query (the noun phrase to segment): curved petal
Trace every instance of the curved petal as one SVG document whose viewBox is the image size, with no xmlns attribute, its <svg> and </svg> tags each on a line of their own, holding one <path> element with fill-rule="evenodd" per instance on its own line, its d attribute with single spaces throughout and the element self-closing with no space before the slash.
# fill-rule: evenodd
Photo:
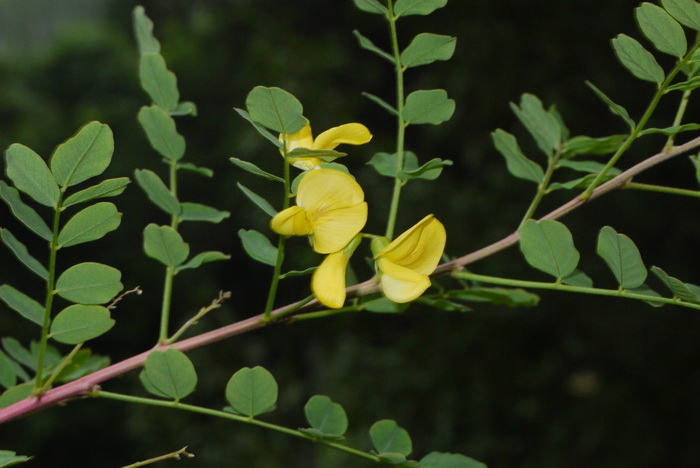
<svg viewBox="0 0 700 468">
<path fill-rule="evenodd" d="M 346 144 L 359 145 L 364 144 L 370 141 L 372 136 L 368 129 L 364 125 L 357 123 L 349 123 L 329 129 L 317 136 L 313 143 L 313 149 L 327 149 L 331 150 L 340 144 Z"/>
<path fill-rule="evenodd" d="M 270 226 L 273 231 L 281 235 L 289 236 L 296 235 L 300 236 L 305 235 L 310 235 L 312 232 L 312 226 L 307 220 L 304 210 L 298 206 L 292 206 L 280 212 L 271 219 Z"/>
<path fill-rule="evenodd" d="M 309 219 L 313 218 L 315 212 L 322 212 L 355 205 L 364 201 L 364 193 L 362 189 L 352 176 L 344 172 L 333 169 L 317 169 L 306 173 L 299 184 L 296 201 L 297 205 L 303 207 L 309 214 Z"/>
<path fill-rule="evenodd" d="M 292 164 L 293 166 L 303 170 L 303 171 L 307 171 L 313 169 L 317 167 L 325 161 L 312 157 L 306 158 L 295 158 Z"/>
<path fill-rule="evenodd" d="M 287 151 L 290 151 L 298 147 L 312 149 L 314 140 L 313 141 L 312 130 L 308 119 L 306 125 L 302 129 L 297 132 L 292 134 L 286 135 L 287 147 Z M 284 135 L 280 134 L 279 138 L 283 143 L 284 139 Z"/>
<path fill-rule="evenodd" d="M 444 226 L 431 214 L 426 217 L 394 240 L 381 252 L 376 257 L 388 259 L 395 263 L 425 275 L 432 273 L 439 262 L 445 247 L 446 235 Z"/>
<path fill-rule="evenodd" d="M 380 285 L 385 296 L 392 301 L 398 303 L 403 303 L 410 302 L 420 297 L 423 293 L 431 284 L 429 277 L 391 262 L 386 259 L 380 259 L 378 263 L 380 271 Z"/>
<path fill-rule="evenodd" d="M 320 212 L 315 212 L 308 217 L 313 233 L 312 241 L 314 250 L 319 253 L 330 253 L 338 251 L 344 248 L 363 228 L 367 220 L 367 202 L 362 202 L 353 206 Z"/>
<path fill-rule="evenodd" d="M 350 256 L 342 251 L 328 255 L 314 273 L 312 279 L 311 287 L 314 294 L 319 301 L 326 306 L 332 308 L 340 308 L 344 304 L 346 296 L 346 268 Z"/>
</svg>

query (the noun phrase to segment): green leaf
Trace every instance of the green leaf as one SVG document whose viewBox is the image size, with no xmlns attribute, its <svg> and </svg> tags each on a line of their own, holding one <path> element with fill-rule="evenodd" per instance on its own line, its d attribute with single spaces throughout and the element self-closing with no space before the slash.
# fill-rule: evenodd
<svg viewBox="0 0 700 468">
<path fill-rule="evenodd" d="M 102 173 L 109 166 L 114 150 L 114 141 L 112 132 L 108 125 L 93 121 L 85 125 L 72 137 L 57 147 L 50 159 L 49 164 L 56 182 L 63 187 L 70 187 Z"/>
<path fill-rule="evenodd" d="M 182 210 L 181 205 L 177 198 L 168 188 L 159 176 L 151 170 L 141 170 L 137 169 L 134 174 L 137 182 L 146 194 L 149 200 L 168 214 L 178 216 Z"/>
<path fill-rule="evenodd" d="M 34 389 L 34 382 L 27 382 L 22 384 L 14 386 L 6 390 L 0 397 L 0 408 L 4 408 L 27 398 L 31 395 Z"/>
<path fill-rule="evenodd" d="M 700 185 L 700 155 L 694 155 L 689 157 L 690 160 L 694 166 L 695 170 L 695 174 L 696 180 Z"/>
<path fill-rule="evenodd" d="M 100 355 L 91 355 L 90 349 L 82 349 L 77 353 L 72 362 L 59 373 L 57 380 L 63 382 L 67 382 L 75 380 L 84 376 L 105 368 L 111 363 L 108 357 Z M 85 359 L 83 353 L 87 353 L 87 359 Z"/>
<path fill-rule="evenodd" d="M 240 168 L 248 172 L 266 179 L 277 182 L 284 183 L 284 179 L 275 175 L 269 173 L 261 169 L 254 164 L 234 157 L 228 159 L 234 164 Z"/>
<path fill-rule="evenodd" d="M 491 133 L 494 145 L 501 155 L 505 158 L 508 170 L 515 177 L 534 182 L 538 184 L 544 179 L 544 172 L 540 165 L 526 157 L 522 152 L 514 136 L 500 129 Z"/>
<path fill-rule="evenodd" d="M 158 390 L 157 396 L 163 396 L 178 401 L 184 398 L 193 392 L 197 384 L 197 375 L 194 366 L 188 357 L 183 352 L 172 348 L 165 351 L 152 351 L 148 356 L 144 364 L 143 377 Z M 147 390 L 151 391 L 148 387 Z"/>
<path fill-rule="evenodd" d="M 659 293 L 653 290 L 646 284 L 643 284 L 639 287 L 628 290 L 629 292 L 653 297 L 663 297 Z M 649 299 L 644 301 L 648 303 L 648 304 L 654 307 L 661 307 L 666 304 L 662 302 L 654 301 L 653 299 Z"/>
<path fill-rule="evenodd" d="M 287 277 L 304 276 L 313 273 L 317 268 L 315 265 L 314 267 L 310 267 L 303 270 L 291 270 L 287 272 L 280 275 L 280 279 L 287 278 Z"/>
<path fill-rule="evenodd" d="M 454 163 L 450 160 L 443 160 L 439 158 L 434 158 L 419 167 L 415 167 L 409 164 L 410 159 L 406 158 L 404 166 L 404 170 L 398 175 L 401 180 L 414 180 L 418 179 L 429 180 L 434 180 L 438 178 L 445 166 L 450 166 Z"/>
<path fill-rule="evenodd" d="M 627 111 L 621 106 L 615 103 L 608 97 L 599 89 L 589 81 L 585 81 L 586 85 L 593 90 L 596 95 L 607 105 L 609 109 L 613 114 L 617 115 L 622 118 L 632 131 L 636 127 L 636 123 L 631 119 Z"/>
<path fill-rule="evenodd" d="M 457 40 L 455 37 L 428 33 L 420 33 L 413 40 L 400 55 L 400 62 L 404 67 L 409 68 L 432 63 L 439 60 L 449 60 L 452 56 L 454 52 Z"/>
<path fill-rule="evenodd" d="M 685 283 L 678 279 L 667 274 L 665 271 L 658 267 L 652 265 L 650 271 L 656 275 L 666 286 L 672 292 L 674 297 L 677 297 L 687 302 L 698 303 L 700 300 L 699 296 Z"/>
<path fill-rule="evenodd" d="M 369 312 L 378 313 L 403 313 L 407 309 L 410 304 L 404 303 L 402 304 L 396 303 L 384 297 L 379 298 L 370 300 L 362 303 L 362 309 Z"/>
<path fill-rule="evenodd" d="M 447 4 L 447 0 L 397 0 L 394 6 L 394 13 L 396 17 L 400 16 L 417 15 L 427 15 L 438 9 L 443 7 Z"/>
<path fill-rule="evenodd" d="M 448 297 L 451 298 L 465 301 L 488 302 L 497 305 L 506 305 L 510 307 L 533 307 L 539 304 L 539 296 L 530 292 L 520 289 L 511 289 L 492 287 L 476 287 L 463 290 L 456 290 L 448 292 Z"/>
<path fill-rule="evenodd" d="M 121 272 L 115 268 L 103 264 L 91 262 L 85 262 L 70 267 L 58 278 L 55 291 L 60 296 L 72 302 L 82 304 L 104 304 L 113 299 L 123 288 L 121 281 Z"/>
<path fill-rule="evenodd" d="M 379 175 L 394 178 L 398 175 L 396 159 L 396 153 L 390 153 L 380 152 L 373 155 L 371 159 L 365 164 L 372 166 Z M 406 158 L 406 151 L 404 158 Z"/>
<path fill-rule="evenodd" d="M 248 95 L 246 99 L 246 105 L 247 111 L 253 121 L 258 123 L 274 131 L 287 134 L 293 134 L 300 130 L 306 125 L 306 121 L 303 116 L 303 106 L 292 94 L 280 88 L 272 87 L 256 86 Z"/>
<path fill-rule="evenodd" d="M 577 269 L 576 268 L 573 272 L 562 279 L 562 283 L 573 286 L 586 287 L 592 287 L 593 283 L 592 279 L 585 273 Z"/>
<path fill-rule="evenodd" d="M 6 388 L 9 388 L 17 384 L 17 374 L 14 368 L 14 363 L 4 352 L 0 351 L 0 385 Z"/>
<path fill-rule="evenodd" d="M 339 151 L 326 149 L 310 149 L 301 147 L 297 147 L 287 153 L 288 160 L 292 163 L 299 159 L 308 158 L 316 158 L 326 162 L 332 161 L 340 157 L 345 156 L 348 154 Z"/>
<path fill-rule="evenodd" d="M 253 417 L 273 410 L 277 401 L 278 393 L 278 385 L 271 373 L 262 367 L 257 366 L 252 368 L 245 367 L 236 372 L 231 378 L 228 383 L 225 390 L 226 398 L 230 405 L 233 411 L 244 416 Z"/>
<path fill-rule="evenodd" d="M 560 279 L 568 276 L 576 269 L 580 256 L 574 245 L 571 234 L 565 225 L 557 221 L 551 220 L 545 220 L 538 222 L 531 219 L 523 224 L 520 230 L 520 248 L 526 260 L 531 266 L 554 276 Z"/>
<path fill-rule="evenodd" d="M 487 465 L 471 458 L 460 454 L 445 453 L 435 452 L 431 452 L 420 460 L 420 468 L 487 468 Z"/>
<path fill-rule="evenodd" d="M 272 266 L 276 265 L 278 250 L 277 248 L 273 246 L 268 238 L 258 231 L 241 229 L 238 233 L 243 245 L 244 249 L 251 258 L 259 262 Z"/>
<path fill-rule="evenodd" d="M 153 24 L 146 14 L 144 9 L 141 5 L 134 8 L 132 16 L 133 20 L 133 26 L 140 54 L 151 53 L 160 53 L 160 44 L 153 34 Z"/>
<path fill-rule="evenodd" d="M 204 222 L 219 223 L 224 219 L 228 218 L 231 214 L 227 211 L 222 211 L 209 206 L 197 203 L 187 202 L 181 203 L 182 211 L 179 218 L 183 221 L 199 221 Z"/>
<path fill-rule="evenodd" d="M 450 119 L 455 109 L 455 101 L 447 97 L 447 91 L 440 89 L 434 90 L 423 90 L 415 91 L 407 96 L 405 106 L 403 112 L 403 118 L 407 124 L 439 124 Z"/>
<path fill-rule="evenodd" d="M 362 95 L 386 110 L 392 115 L 397 116 L 398 114 L 397 109 L 378 96 L 365 92 L 361 92 Z"/>
<path fill-rule="evenodd" d="M 400 464 L 406 466 L 403 464 L 407 461 L 406 458 L 403 454 L 391 452 L 382 453 L 377 455 L 377 456 L 381 462 L 391 464 L 398 465 Z"/>
<path fill-rule="evenodd" d="M 167 69 L 166 63 L 163 57 L 157 53 L 146 53 L 140 55 L 139 71 L 139 75 L 142 88 L 146 91 L 151 98 L 154 104 L 167 111 L 175 109 L 179 101 L 179 92 L 177 86 L 177 79 L 174 73 Z"/>
<path fill-rule="evenodd" d="M 694 0 L 661 0 L 661 3 L 664 9 L 670 13 L 674 18 L 684 25 L 699 32 L 700 30 L 700 5 Z"/>
<path fill-rule="evenodd" d="M 37 212 L 32 208 L 24 203 L 21 199 L 18 190 L 6 184 L 4 181 L 0 180 L 0 196 L 6 203 L 9 207 L 14 217 L 21 222 L 32 231 L 47 241 L 52 241 L 53 237 L 52 231 Z"/>
<path fill-rule="evenodd" d="M 273 217 L 277 214 L 277 210 L 275 210 L 269 202 L 262 197 L 246 187 L 239 183 L 237 183 L 238 188 L 245 194 L 247 198 L 253 202 L 254 204 L 271 217 Z"/>
<path fill-rule="evenodd" d="M 60 248 L 67 247 L 99 239 L 108 233 L 116 229 L 120 224 L 122 214 L 118 212 L 114 204 L 107 202 L 101 202 L 84 209 L 76 214 L 68 221 L 60 232 L 58 238 L 58 245 Z"/>
<path fill-rule="evenodd" d="M 6 352 L 16 361 L 31 370 L 36 372 L 37 362 L 37 355 L 31 352 L 20 343 L 17 339 L 9 337 L 3 337 L 1 341 Z"/>
<path fill-rule="evenodd" d="M 197 166 L 191 163 L 178 162 L 176 166 L 178 170 L 184 170 L 190 172 L 209 178 L 213 177 L 214 171 L 211 169 L 204 167 Z"/>
<path fill-rule="evenodd" d="M 170 110 L 169 114 L 172 116 L 191 116 L 195 117 L 199 114 L 195 103 L 188 101 L 184 101 L 178 103 L 175 108 Z"/>
<path fill-rule="evenodd" d="M 341 405 L 332 401 L 329 397 L 321 395 L 315 395 L 309 399 L 304 408 L 305 417 L 311 427 L 319 431 L 324 435 L 341 436 L 346 432 L 348 425 L 348 421 L 346 413 Z"/>
<path fill-rule="evenodd" d="M 674 136 L 681 132 L 690 131 L 694 131 L 700 129 L 700 124 L 689 123 L 687 124 L 679 125 L 663 128 L 648 128 L 638 133 L 641 136 L 651 134 L 662 134 L 668 136 Z"/>
<path fill-rule="evenodd" d="M 649 52 L 636 40 L 624 34 L 620 34 L 612 40 L 613 48 L 618 59 L 634 76 L 641 80 L 653 82 L 659 84 L 664 81 L 665 77 L 664 71 L 655 59 L 653 55 Z"/>
<path fill-rule="evenodd" d="M 380 48 L 375 45 L 370 39 L 361 34 L 358 30 L 354 30 L 353 33 L 356 38 L 357 38 L 359 46 L 364 49 L 374 53 L 380 57 L 381 57 L 393 64 L 394 64 L 394 57 Z"/>
<path fill-rule="evenodd" d="M 197 268 L 203 264 L 212 262 L 217 261 L 228 260 L 232 257 L 217 251 L 206 251 L 198 254 L 192 258 L 186 263 L 179 266 L 175 268 L 175 273 L 188 269 L 193 269 Z"/>
<path fill-rule="evenodd" d="M 640 29 L 659 51 L 672 55 L 679 58 L 683 57 L 687 50 L 687 41 L 682 27 L 663 9 L 651 3 L 643 3 L 635 9 L 635 16 Z"/>
<path fill-rule="evenodd" d="M 57 206 L 60 196 L 60 191 L 52 174 L 45 162 L 39 155 L 29 148 L 20 144 L 12 144 L 6 151 L 7 176 L 12 180 L 16 188 L 28 195 L 40 204 L 54 208 Z"/>
<path fill-rule="evenodd" d="M 472 309 L 465 305 L 448 299 L 442 298 L 433 298 L 424 296 L 417 299 L 416 302 L 436 309 L 451 312 L 468 312 L 472 310 Z"/>
<path fill-rule="evenodd" d="M 535 140 L 538 146 L 548 157 L 552 156 L 562 140 L 561 129 L 555 117 L 543 108 L 541 101 L 535 96 L 531 94 L 525 93 L 521 96 L 520 103 L 520 107 L 513 103 L 509 103 L 511 108 L 518 118 Z"/>
<path fill-rule="evenodd" d="M 120 195 L 126 188 L 130 181 L 128 177 L 121 177 L 119 178 L 107 179 L 94 186 L 82 190 L 66 198 L 62 205 L 65 208 L 77 204 L 93 200 L 99 198 L 112 197 Z"/>
<path fill-rule="evenodd" d="M 597 253 L 606 263 L 622 288 L 627 289 L 637 288 L 643 284 L 647 276 L 647 270 L 642 260 L 639 250 L 631 239 L 623 234 L 618 234 L 611 226 L 604 226 L 599 233 L 597 247 Z"/>
<path fill-rule="evenodd" d="M 372 425 L 369 432 L 373 444 L 378 454 L 391 453 L 398 453 L 407 456 L 412 452 L 412 442 L 408 432 L 404 429 L 399 427 L 395 421 L 391 420 L 381 420 Z"/>
<path fill-rule="evenodd" d="M 19 456 L 13 451 L 4 450 L 0 450 L 0 468 L 3 468 L 13 466 L 30 460 L 34 457 L 24 456 Z"/>
<path fill-rule="evenodd" d="M 33 257 L 28 251 L 25 245 L 23 244 L 7 229 L 0 228 L 0 238 L 3 242 L 26 267 L 44 280 L 48 280 L 49 275 L 48 271 L 43 264 Z"/>
<path fill-rule="evenodd" d="M 623 134 L 621 135 L 613 135 L 606 137 L 595 138 L 586 136 L 576 136 L 565 142 L 564 147 L 564 152 L 567 156 L 584 155 L 602 155 L 614 153 L 624 142 L 629 135 Z"/>
<path fill-rule="evenodd" d="M 169 226 L 159 226 L 155 224 L 149 224 L 144 230 L 144 250 L 146 255 L 159 261 L 165 265 L 174 267 L 183 263 L 187 258 L 189 254 L 189 245 L 184 241 L 179 233 Z"/>
<path fill-rule="evenodd" d="M 388 12 L 385 6 L 380 3 L 376 0 L 354 0 L 355 6 L 359 9 L 366 12 L 376 14 L 386 15 Z"/>
<path fill-rule="evenodd" d="M 681 82 L 670 86 L 666 88 L 665 92 L 674 91 L 691 91 L 697 89 L 700 85 L 700 76 L 695 76 L 686 81 Z"/>
<path fill-rule="evenodd" d="M 33 299 L 9 285 L 5 284 L 5 285 L 0 286 L 0 300 L 6 303 L 6 305 L 17 312 L 23 317 L 31 321 L 40 326 L 42 326 L 44 321 L 45 309 L 43 306 Z"/>
<path fill-rule="evenodd" d="M 59 342 L 64 344 L 75 345 L 95 338 L 107 332 L 114 326 L 115 322 L 110 316 L 109 310 L 102 306 L 76 304 L 63 309 L 53 320 L 50 330 L 50 337 Z"/>
<path fill-rule="evenodd" d="M 266 129 L 261 125 L 251 119 L 250 115 L 244 110 L 238 108 L 234 108 L 234 110 L 252 125 L 258 133 L 271 142 L 278 148 L 282 148 L 283 144 L 278 137 L 273 135 Z"/>
<path fill-rule="evenodd" d="M 171 116 L 164 110 L 156 106 L 142 107 L 138 114 L 138 120 L 145 132 L 151 146 L 160 154 L 168 160 L 179 159 L 184 156 L 186 144 L 184 138 L 177 132 L 175 122 Z"/>
<path fill-rule="evenodd" d="M 550 184 L 547 191 L 548 193 L 555 190 L 562 189 L 570 189 L 587 188 L 593 181 L 597 176 L 597 174 L 588 174 L 586 176 L 565 182 L 559 183 L 558 182 Z M 603 183 L 608 181 L 615 177 L 610 171 L 604 176 L 600 182 Z M 620 171 L 615 169 L 615 171 Z"/>
<path fill-rule="evenodd" d="M 597 174 L 605 168 L 605 164 L 594 161 L 584 160 L 559 160 L 557 163 L 556 168 L 567 168 L 578 172 L 591 173 Z M 614 175 L 618 175 L 621 171 L 615 167 L 609 169 L 609 174 Z"/>
</svg>

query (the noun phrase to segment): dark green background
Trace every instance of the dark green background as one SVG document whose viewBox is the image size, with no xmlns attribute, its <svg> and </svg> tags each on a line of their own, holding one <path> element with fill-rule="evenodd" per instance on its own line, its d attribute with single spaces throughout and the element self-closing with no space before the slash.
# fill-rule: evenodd
<svg viewBox="0 0 700 468">
<path fill-rule="evenodd" d="M 239 367 L 264 365 L 281 383 L 278 410 L 265 418 L 292 427 L 303 426 L 302 406 L 311 395 L 324 393 L 345 407 L 350 418 L 349 443 L 369 450 L 368 428 L 377 419 L 392 418 L 412 434 L 416 459 L 434 450 L 464 453 L 496 467 L 689 467 L 697 465 L 699 323 L 696 311 L 667 307 L 658 310 L 637 302 L 544 293 L 538 309 L 513 309 L 476 304 L 472 313 L 457 314 L 416 307 L 399 316 L 361 314 L 280 326 L 248 334 L 189 353 L 201 376 L 191 402 L 220 409 L 227 380 Z M 271 270 L 244 257 L 235 232 L 242 228 L 266 229 L 266 221 L 235 187 L 237 180 L 262 193 L 271 187 L 232 166 L 227 159 L 234 155 L 275 171 L 280 157 L 231 108 L 244 106 L 246 93 L 255 85 L 281 86 L 300 98 L 316 132 L 347 122 L 364 122 L 376 136 L 370 144 L 353 149 L 346 161 L 366 189 L 371 212 L 367 231 L 382 232 L 390 185 L 364 165 L 375 151 L 392 151 L 394 120 L 359 95 L 363 90 L 392 99 L 392 69 L 379 58 L 358 48 L 350 31 L 358 29 L 384 47 L 388 36 L 381 18 L 356 11 L 350 0 L 147 1 L 169 67 L 177 74 L 182 98 L 197 103 L 200 116 L 177 121 L 188 143 L 187 160 L 216 170 L 214 181 L 183 174 L 180 184 L 181 198 L 229 210 L 233 216 L 219 225 L 185 224 L 182 230 L 194 251 L 220 250 L 233 254 L 231 262 L 210 265 L 177 277 L 173 318 L 179 324 L 225 289 L 234 294 L 224 307 L 202 321 L 197 331 L 220 326 L 260 313 Z M 507 107 L 524 92 L 535 93 L 547 105 L 556 104 L 573 133 L 597 136 L 624 132 L 624 125 L 609 113 L 583 83 L 589 79 L 638 117 L 653 92 L 653 85 L 635 80 L 616 62 L 608 40 L 621 32 L 639 37 L 631 13 L 637 1 L 455 0 L 430 17 L 409 17 L 399 23 L 402 43 L 421 31 L 459 36 L 453 60 L 411 70 L 406 75 L 408 90 L 444 87 L 457 102 L 455 117 L 443 126 L 410 127 L 406 145 L 424 161 L 437 156 L 456 162 L 437 182 L 414 182 L 404 191 L 398 228 L 402 230 L 432 211 L 448 226 L 448 254 L 461 255 L 490 244 L 515 229 L 535 190 L 532 184 L 509 177 L 501 158 L 491 147 L 489 132 L 499 127 L 520 136 L 523 148 L 534 160 L 543 161 Z M 47 157 L 54 147 L 91 119 L 110 124 L 117 140 L 114 161 L 105 176 L 131 176 L 135 168 L 163 169 L 134 119 L 139 108 L 148 102 L 137 81 L 137 58 L 131 32 L 132 1 L 111 1 L 92 12 L 85 1 L 0 1 L 0 148 L 19 141 Z M 364 467 L 371 463 L 263 429 L 184 413 L 107 401 L 80 401 L 1 426 L 0 447 L 36 457 L 31 467 L 116 467 L 188 446 L 197 458 L 180 464 L 195 467 Z M 582 253 L 581 267 L 602 287 L 614 287 L 612 277 L 594 251 L 598 229 L 607 224 L 635 239 L 647 262 L 689 282 L 698 283 L 696 201 L 627 191 L 609 195 L 565 218 Z M 148 222 L 168 223 L 166 216 L 150 206 L 141 190 L 133 184 L 116 202 L 125 215 L 120 230 L 80 250 L 61 252 L 59 269 L 80 261 L 102 261 L 123 270 L 125 287 L 142 286 L 143 296 L 126 298 L 114 313 L 117 326 L 91 347 L 118 360 L 152 347 L 156 338 L 162 270 L 141 252 L 141 231 Z M 524 278 L 546 278 L 527 267 L 515 248 L 473 266 L 476 272 Z M 697 188 L 690 163 L 682 156 L 639 180 Z M 41 296 L 41 287 L 3 248 L 1 280 Z M 2 335 L 36 340 L 37 334 L 3 307 Z M 649 138 L 636 143 L 621 164 L 625 167 L 657 151 L 664 140 Z M 144 394 L 135 372 L 105 384 L 107 390 Z M 280 305 L 307 295 L 309 283 L 305 279 L 284 283 Z M 674 102 L 668 102 L 651 125 L 670 125 Z M 540 213 L 557 206 L 574 194 L 560 193 L 546 200 Z M 0 214 L 3 226 L 16 226 L 3 205 Z M 372 273 L 359 260 L 357 270 L 364 279 Z M 30 246 L 39 257 L 44 246 L 39 242 Z M 688 118 L 698 117 L 692 100 Z M 298 261 L 318 261 L 299 254 Z"/>
</svg>

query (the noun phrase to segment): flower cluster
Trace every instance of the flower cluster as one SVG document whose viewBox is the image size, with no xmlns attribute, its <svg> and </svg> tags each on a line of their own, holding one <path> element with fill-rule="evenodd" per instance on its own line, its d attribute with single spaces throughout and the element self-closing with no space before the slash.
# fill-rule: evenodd
<svg viewBox="0 0 700 468">
<path fill-rule="evenodd" d="M 433 215 L 429 215 L 392 241 L 384 237 L 374 236 L 360 233 L 367 221 L 367 205 L 362 188 L 350 174 L 334 168 L 323 168 L 321 159 L 311 156 L 292 160 L 293 165 L 306 171 L 298 185 L 295 204 L 273 216 L 270 225 L 273 231 L 284 236 L 308 236 L 314 251 L 327 255 L 313 274 L 311 285 L 313 293 L 320 302 L 330 308 L 342 308 L 346 298 L 346 271 L 349 260 L 364 236 L 373 238 L 372 247 L 377 275 L 384 295 L 393 302 L 402 303 L 413 301 L 421 295 L 431 284 L 429 276 L 435 269 L 442 255 L 446 239 L 445 228 Z M 363 144 L 371 140 L 371 134 L 364 125 L 352 123 L 332 128 L 313 138 L 310 125 L 307 120 L 307 125 L 297 133 L 279 136 L 285 142 L 287 153 L 297 148 L 313 150 L 331 150 L 340 144 Z"/>
</svg>

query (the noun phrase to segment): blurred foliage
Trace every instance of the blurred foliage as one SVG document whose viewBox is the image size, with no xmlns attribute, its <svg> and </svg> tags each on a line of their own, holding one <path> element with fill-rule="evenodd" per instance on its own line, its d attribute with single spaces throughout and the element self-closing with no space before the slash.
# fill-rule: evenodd
<svg viewBox="0 0 700 468">
<path fill-rule="evenodd" d="M 346 408 L 350 423 L 348 437 L 353 444 L 370 448 L 366 430 L 377 419 L 393 418 L 411 433 L 418 456 L 432 450 L 462 452 L 498 468 L 695 466 L 700 450 L 693 440 L 700 411 L 693 402 L 700 386 L 696 365 L 700 320 L 695 312 L 622 301 L 545 293 L 538 309 L 480 306 L 466 315 L 414 307 L 401 316 L 358 315 L 275 327 L 234 338 L 190 353 L 201 375 L 193 403 L 224 407 L 224 384 L 242 366 L 264 365 L 280 381 L 280 402 L 272 418 L 294 427 L 303 425 L 303 404 L 312 394 L 326 394 Z M 182 98 L 196 102 L 200 116 L 177 121 L 187 141 L 188 160 L 216 171 L 213 181 L 182 177 L 181 198 L 213 204 L 233 214 L 223 224 L 186 233 L 195 248 L 230 252 L 234 259 L 176 277 L 174 321 L 183 320 L 216 297 L 219 290 L 230 290 L 234 296 L 196 328 L 221 326 L 261 312 L 270 271 L 244 258 L 235 234 L 239 228 L 266 229 L 256 210 L 235 187 L 236 180 L 262 193 L 264 184 L 235 168 L 227 159 L 233 155 L 272 169 L 280 156 L 234 113 L 254 85 L 281 86 L 298 96 L 317 131 L 349 121 L 363 122 L 376 134 L 372 144 L 352 149 L 347 161 L 366 189 L 371 209 L 368 230 L 379 231 L 391 187 L 364 165 L 373 152 L 391 149 L 394 122 L 359 94 L 363 91 L 393 97 L 390 68 L 357 46 L 350 31 L 357 28 L 380 45 L 389 40 L 381 20 L 355 10 L 351 2 L 246 0 L 145 1 L 170 68 L 177 74 Z M 444 87 L 457 102 L 457 112 L 448 124 L 410 129 L 406 146 L 426 160 L 438 156 L 455 161 L 436 184 L 415 181 L 404 193 L 398 232 L 431 211 L 448 227 L 448 252 L 456 256 L 481 247 L 514 231 L 532 195 L 528 182 L 512 180 L 490 142 L 489 132 L 498 127 L 523 136 L 507 105 L 525 91 L 538 95 L 546 105 L 555 104 L 573 132 L 597 136 L 621 131 L 621 125 L 582 83 L 587 78 L 633 113 L 645 106 L 652 87 L 630 78 L 613 57 L 608 40 L 618 33 L 636 34 L 632 13 L 636 0 L 572 2 L 501 0 L 453 1 L 434 15 L 404 20 L 403 41 L 424 30 L 459 37 L 453 60 L 407 74 L 408 89 Z M 112 126 L 117 151 L 107 177 L 132 176 L 135 167 L 163 170 L 134 118 L 147 97 L 138 87 L 136 52 L 131 33 L 132 0 L 111 0 L 101 17 L 73 25 L 39 50 L 0 61 L 0 148 L 21 141 L 44 156 L 91 118 Z M 36 456 L 37 467 L 118 466 L 188 446 L 197 457 L 184 464 L 203 467 L 360 467 L 363 461 L 278 434 L 195 415 L 106 401 L 74 402 L 3 426 L 3 447 Z M 614 281 L 594 255 L 596 231 L 606 223 L 635 239 L 646 260 L 694 283 L 700 271 L 687 250 L 698 241 L 700 226 L 693 220 L 697 202 L 650 194 L 624 192 L 607 196 L 565 218 L 583 255 L 582 268 L 601 284 Z M 157 210 L 142 210 L 144 195 L 134 183 L 116 203 L 125 215 L 121 229 L 79 255 L 120 268 L 127 289 L 140 284 L 144 295 L 126 298 L 115 312 L 115 330 L 94 343 L 96 350 L 120 360 L 155 344 L 161 285 L 160 267 L 141 253 L 141 231 L 149 221 L 166 222 Z M 474 266 L 479 272 L 519 277 L 536 276 L 513 249 Z M 682 157 L 644 177 L 692 187 L 694 183 L 690 163 Z M 31 292 L 32 279 L 17 271 L 7 250 L 0 252 L 5 274 Z M 308 290 L 307 278 L 286 280 L 281 301 L 295 300 Z M 106 389 L 143 394 L 135 374 L 105 384 Z M 654 153 L 664 140 L 649 138 L 635 146 L 626 162 Z M 0 326 L 17 334 L 14 315 L 2 314 Z M 563 193 L 551 196 L 542 212 L 571 196 Z M 361 278 L 371 273 L 358 267 Z"/>
</svg>

